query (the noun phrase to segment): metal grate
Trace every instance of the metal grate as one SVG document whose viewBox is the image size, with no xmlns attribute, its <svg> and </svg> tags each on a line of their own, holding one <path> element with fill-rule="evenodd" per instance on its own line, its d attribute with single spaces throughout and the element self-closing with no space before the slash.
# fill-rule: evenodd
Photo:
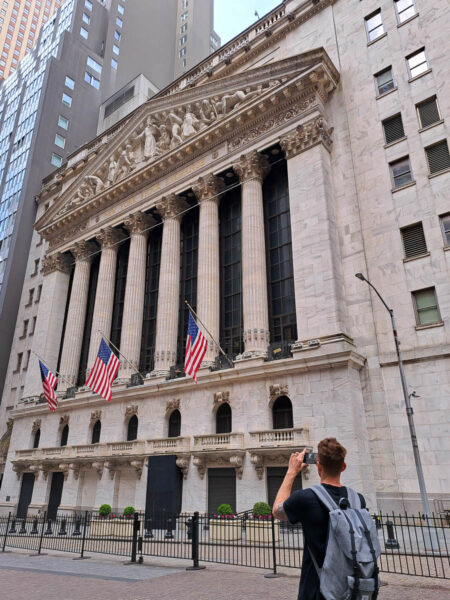
<svg viewBox="0 0 450 600">
<path fill-rule="evenodd" d="M 405 254 L 405 257 L 408 258 L 424 254 L 427 252 L 427 247 L 422 224 L 421 222 L 414 225 L 401 229 L 402 236 Z"/>
<path fill-rule="evenodd" d="M 436 96 L 435 96 L 417 105 L 417 109 L 419 117 L 419 121 L 422 128 L 427 127 L 435 123 L 440 121 L 440 116 Z"/>
<path fill-rule="evenodd" d="M 404 137 L 405 137 L 404 129 L 403 127 L 402 118 L 400 114 L 383 121 L 383 125 L 386 143 L 389 144 Z"/>
<path fill-rule="evenodd" d="M 450 167 L 450 158 L 447 140 L 443 140 L 443 141 L 430 147 L 425 149 L 426 151 L 429 166 L 430 174 L 434 174 Z"/>
</svg>

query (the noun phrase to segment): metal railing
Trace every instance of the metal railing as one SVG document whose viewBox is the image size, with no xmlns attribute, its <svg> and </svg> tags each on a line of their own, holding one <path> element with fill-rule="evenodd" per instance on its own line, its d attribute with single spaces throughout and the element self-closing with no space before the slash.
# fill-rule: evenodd
<svg viewBox="0 0 450 600">
<path fill-rule="evenodd" d="M 11 514 L 0 517 L 0 546 L 3 551 L 7 548 L 19 548 L 40 554 L 44 549 L 77 554 L 82 558 L 88 553 L 110 554 L 130 557 L 132 562 L 142 562 L 145 556 L 153 556 L 192 560 L 194 568 L 199 568 L 199 561 L 229 564 L 266 569 L 276 572 L 278 567 L 300 568 L 303 554 L 303 533 L 301 527 L 279 522 L 270 517 L 263 519 L 254 519 L 250 510 L 230 518 L 220 518 L 215 515 L 192 513 L 135 513 L 134 518 L 116 517 L 105 518 L 90 512 L 66 515 L 60 514 L 54 519 L 48 519 L 46 513 L 19 518 Z M 382 572 L 450 579 L 449 553 L 450 537 L 450 524 L 445 515 L 427 518 L 405 514 L 380 514 L 372 515 L 376 522 L 382 553 L 378 563 Z"/>
</svg>

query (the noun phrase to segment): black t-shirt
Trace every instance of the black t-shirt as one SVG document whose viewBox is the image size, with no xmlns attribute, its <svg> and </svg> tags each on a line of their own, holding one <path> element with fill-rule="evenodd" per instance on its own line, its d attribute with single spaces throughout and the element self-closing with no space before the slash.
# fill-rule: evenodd
<svg viewBox="0 0 450 600">
<path fill-rule="evenodd" d="M 310 556 L 309 549 L 312 552 L 319 567 L 322 567 L 325 557 L 329 517 L 329 511 L 319 500 L 312 490 L 307 489 L 294 492 L 284 503 L 284 509 L 291 524 L 302 523 L 304 538 L 304 549 L 299 590 L 298 600 L 316 600 L 323 597 L 319 594 L 319 579 L 314 565 Z M 327 484 L 322 484 L 338 505 L 340 498 L 348 498 L 346 486 L 338 487 Z M 366 506 L 364 497 L 359 493 L 362 509 Z"/>
</svg>

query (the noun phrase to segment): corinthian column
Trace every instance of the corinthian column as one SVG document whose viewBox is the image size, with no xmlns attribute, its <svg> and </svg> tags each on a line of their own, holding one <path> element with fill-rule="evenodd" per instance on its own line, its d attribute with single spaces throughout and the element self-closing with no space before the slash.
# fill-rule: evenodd
<svg viewBox="0 0 450 600">
<path fill-rule="evenodd" d="M 139 365 L 145 292 L 147 243 L 148 229 L 153 223 L 153 219 L 145 213 L 137 212 L 124 221 L 125 226 L 131 234 L 123 314 L 120 345 L 121 352 L 138 371 Z M 122 359 L 119 374 L 119 379 L 128 379 L 133 373 L 132 366 Z"/>
<path fill-rule="evenodd" d="M 176 362 L 179 306 L 180 280 L 180 226 L 182 218 L 180 213 L 186 206 L 182 199 L 173 194 L 162 198 L 156 207 L 164 221 L 161 252 L 156 333 L 155 350 L 155 360 L 153 376 L 165 375 Z"/>
<path fill-rule="evenodd" d="M 214 339 L 218 341 L 220 333 L 220 290 L 219 267 L 219 221 L 218 210 L 219 198 L 225 187 L 222 179 L 211 174 L 204 178 L 199 178 L 197 185 L 193 186 L 193 190 L 200 203 L 199 226 L 197 286 L 197 311 L 200 321 L 205 324 Z M 208 367 L 212 365 L 218 352 L 218 348 L 215 342 L 208 336 L 208 347 L 201 367 Z"/>
<path fill-rule="evenodd" d="M 91 260 L 91 255 L 97 250 L 94 244 L 84 241 L 80 241 L 70 250 L 75 259 L 75 268 L 71 292 L 69 308 L 67 316 L 64 340 L 60 366 L 60 372 L 65 379 L 59 382 L 58 389 L 63 391 L 76 384 L 83 339 L 83 335 L 89 287 L 89 283 Z"/>
<path fill-rule="evenodd" d="M 109 227 L 100 231 L 96 238 L 100 244 L 102 249 L 97 286 L 91 333 L 87 367 L 89 372 L 93 365 L 98 351 L 100 342 L 102 335 L 101 330 L 108 339 L 110 337 L 114 300 L 117 255 L 119 246 L 118 242 L 124 238 L 124 234 L 119 230 Z"/>
<path fill-rule="evenodd" d="M 242 183 L 242 286 L 245 353 L 251 356 L 265 356 L 270 339 L 268 317 L 268 306 L 264 224 L 262 185 L 263 180 L 270 170 L 267 157 L 254 150 L 248 154 L 241 156 L 239 162 L 232 166 Z"/>
</svg>

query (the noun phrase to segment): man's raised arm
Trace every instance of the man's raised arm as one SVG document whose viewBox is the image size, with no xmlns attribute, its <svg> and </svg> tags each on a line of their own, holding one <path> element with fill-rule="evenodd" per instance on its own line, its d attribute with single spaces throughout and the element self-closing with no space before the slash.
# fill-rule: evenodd
<svg viewBox="0 0 450 600">
<path fill-rule="evenodd" d="M 272 512 L 274 517 L 282 521 L 289 520 L 283 507 L 284 502 L 291 494 L 292 486 L 295 479 L 299 472 L 303 469 L 305 465 L 303 461 L 306 452 L 306 448 L 302 452 L 298 452 L 291 454 L 288 469 L 282 484 L 275 499 Z"/>
</svg>

